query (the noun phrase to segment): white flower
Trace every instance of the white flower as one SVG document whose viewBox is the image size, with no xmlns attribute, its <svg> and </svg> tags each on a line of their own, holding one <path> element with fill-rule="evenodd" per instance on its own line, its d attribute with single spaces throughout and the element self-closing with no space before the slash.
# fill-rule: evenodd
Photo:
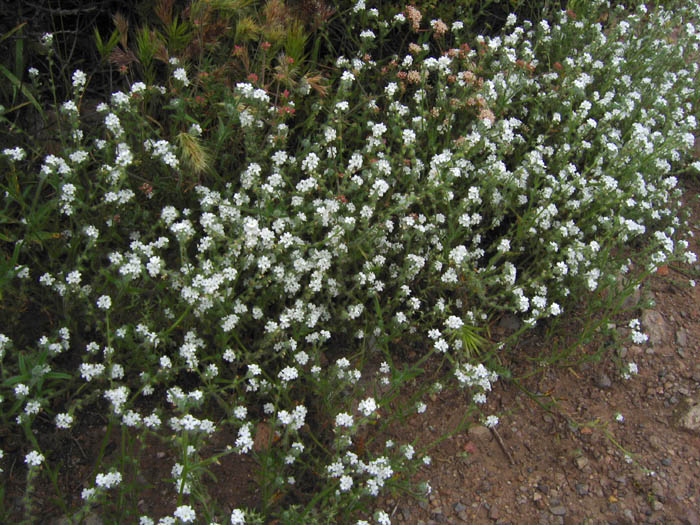
<svg viewBox="0 0 700 525">
<path fill-rule="evenodd" d="M 55 422 L 57 428 L 64 429 L 69 429 L 72 424 L 74 420 L 72 416 L 68 413 L 61 413 L 56 415 Z"/>
<path fill-rule="evenodd" d="M 111 306 L 112 302 L 110 297 L 106 295 L 103 295 L 98 298 L 97 303 L 98 308 L 105 310 L 108 310 Z"/>
<path fill-rule="evenodd" d="M 298 376 L 298 370 L 293 367 L 287 367 L 279 372 L 278 376 L 281 380 L 285 382 L 295 380 Z"/>
<path fill-rule="evenodd" d="M 381 137 L 387 130 L 387 128 L 385 124 L 381 123 L 377 123 L 372 125 L 372 135 L 377 138 Z"/>
<path fill-rule="evenodd" d="M 360 33 L 360 38 L 369 40 L 373 40 L 377 37 L 376 36 L 373 31 L 369 30 L 365 30 Z"/>
<path fill-rule="evenodd" d="M 72 82 L 73 88 L 77 91 L 81 91 L 85 86 L 87 78 L 85 73 L 80 70 L 75 70 L 72 76 Z"/>
<path fill-rule="evenodd" d="M 111 472 L 104 474 L 97 474 L 95 482 L 97 486 L 104 488 L 109 489 L 115 486 L 119 485 L 122 479 L 122 475 L 118 472 Z"/>
<path fill-rule="evenodd" d="M 446 326 L 451 329 L 456 330 L 460 328 L 464 325 L 463 321 L 459 317 L 452 315 L 445 322 Z"/>
<path fill-rule="evenodd" d="M 36 451 L 30 451 L 25 457 L 25 463 L 31 467 L 38 466 L 45 460 L 44 456 L 40 453 Z"/>
<path fill-rule="evenodd" d="M 341 413 L 336 416 L 335 423 L 337 427 L 349 427 L 353 425 L 353 420 L 352 416 L 346 413 Z"/>
<path fill-rule="evenodd" d="M 182 82 L 184 86 L 188 86 L 190 82 L 188 78 L 187 79 L 187 74 L 184 68 L 177 68 L 173 73 L 173 77 L 178 80 Z"/>
<path fill-rule="evenodd" d="M 370 416 L 377 408 L 376 402 L 373 397 L 369 397 L 359 403 L 358 408 L 365 416 Z"/>
<path fill-rule="evenodd" d="M 340 479 L 340 490 L 343 492 L 347 492 L 351 488 L 353 484 L 353 478 L 347 475 L 343 475 Z"/>
<path fill-rule="evenodd" d="M 493 415 L 489 415 L 486 419 L 484 423 L 485 426 L 489 428 L 494 428 L 499 423 L 499 419 L 497 416 Z"/>
<path fill-rule="evenodd" d="M 245 525 L 245 516 L 243 511 L 239 509 L 234 509 L 231 514 L 230 519 L 231 525 Z"/>
<path fill-rule="evenodd" d="M 19 147 L 16 147 L 11 149 L 4 149 L 2 153 L 7 156 L 14 161 L 22 161 L 26 156 L 26 151 Z"/>
<path fill-rule="evenodd" d="M 374 517 L 378 524 L 383 525 L 391 525 L 391 521 L 388 514 L 386 512 L 382 511 L 377 511 L 374 516 Z"/>
<path fill-rule="evenodd" d="M 14 388 L 15 395 L 19 398 L 24 397 L 29 394 L 29 389 L 26 385 L 22 383 L 18 383 Z"/>
<path fill-rule="evenodd" d="M 189 523 L 194 522 L 195 518 L 196 518 L 196 514 L 194 510 L 191 506 L 187 505 L 178 506 L 173 515 L 178 518 L 184 523 Z"/>
</svg>

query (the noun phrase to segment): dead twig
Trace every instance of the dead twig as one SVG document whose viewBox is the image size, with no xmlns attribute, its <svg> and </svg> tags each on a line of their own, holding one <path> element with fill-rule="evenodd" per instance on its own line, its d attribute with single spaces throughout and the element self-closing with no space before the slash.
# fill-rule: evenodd
<svg viewBox="0 0 700 525">
<path fill-rule="evenodd" d="M 515 465 L 515 462 L 512 456 L 506 447 L 500 435 L 496 429 L 492 427 L 490 429 L 493 434 L 495 437 L 499 445 L 503 451 L 506 455 L 511 465 Z"/>
</svg>

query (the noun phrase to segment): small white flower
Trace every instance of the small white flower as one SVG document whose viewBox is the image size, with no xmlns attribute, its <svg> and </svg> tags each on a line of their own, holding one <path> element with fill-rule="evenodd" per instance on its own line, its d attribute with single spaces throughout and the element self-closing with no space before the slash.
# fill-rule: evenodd
<svg viewBox="0 0 700 525">
<path fill-rule="evenodd" d="M 373 40 L 377 37 L 376 36 L 373 31 L 369 30 L 365 30 L 360 33 L 360 38 L 368 40 Z"/>
<path fill-rule="evenodd" d="M 38 466 L 45 460 L 44 456 L 40 453 L 36 451 L 30 451 L 25 457 L 25 463 L 31 467 Z"/>
<path fill-rule="evenodd" d="M 83 71 L 79 70 L 75 70 L 72 76 L 72 82 L 73 88 L 77 91 L 81 91 L 85 86 L 87 79 L 86 75 Z"/>
<path fill-rule="evenodd" d="M 184 86 L 188 86 L 190 82 L 187 76 L 187 74 L 184 68 L 177 68 L 173 73 L 173 77 L 183 83 Z"/>
<path fill-rule="evenodd" d="M 341 413 L 336 416 L 335 423 L 337 427 L 351 427 L 353 424 L 353 420 L 352 416 L 346 413 Z"/>
<path fill-rule="evenodd" d="M 497 426 L 499 422 L 499 418 L 497 416 L 493 415 L 489 415 L 486 419 L 484 423 L 485 426 L 489 428 L 493 428 Z"/>
<path fill-rule="evenodd" d="M 196 514 L 194 510 L 191 506 L 187 505 L 181 505 L 174 511 L 173 515 L 179 519 L 184 523 L 193 523 L 196 517 Z"/>
<path fill-rule="evenodd" d="M 245 525 L 245 515 L 243 511 L 239 509 L 234 509 L 231 514 L 230 519 L 231 525 Z"/>
<path fill-rule="evenodd" d="M 376 402 L 373 397 L 369 397 L 359 403 L 358 408 L 365 416 L 370 416 L 377 408 Z"/>
<path fill-rule="evenodd" d="M 61 413 L 56 415 L 55 422 L 57 428 L 62 429 L 69 429 L 72 424 L 74 420 L 72 416 L 68 413 Z"/>
<path fill-rule="evenodd" d="M 110 297 L 106 295 L 105 295 L 98 297 L 97 304 L 98 308 L 105 310 L 108 310 L 111 306 L 112 302 Z"/>
<path fill-rule="evenodd" d="M 14 388 L 15 396 L 19 398 L 26 397 L 29 393 L 29 389 L 26 385 L 22 383 L 18 383 Z"/>
<path fill-rule="evenodd" d="M 353 484 L 353 478 L 347 475 L 343 475 L 340 479 L 340 490 L 343 492 L 347 492 L 351 488 Z"/>
</svg>

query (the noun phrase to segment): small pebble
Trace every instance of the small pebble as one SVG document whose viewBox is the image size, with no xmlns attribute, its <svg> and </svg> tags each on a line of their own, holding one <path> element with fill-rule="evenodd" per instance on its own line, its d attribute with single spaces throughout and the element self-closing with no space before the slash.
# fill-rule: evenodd
<svg viewBox="0 0 700 525">
<path fill-rule="evenodd" d="M 550 509 L 549 509 L 552 514 L 556 516 L 565 516 L 567 512 L 566 508 L 564 506 L 558 505 L 560 506 L 550 507 Z"/>
<path fill-rule="evenodd" d="M 610 377 L 606 374 L 604 373 L 600 373 L 602 374 L 599 374 L 596 380 L 596 384 L 599 388 L 603 389 L 607 389 L 611 388 L 612 384 Z"/>
</svg>

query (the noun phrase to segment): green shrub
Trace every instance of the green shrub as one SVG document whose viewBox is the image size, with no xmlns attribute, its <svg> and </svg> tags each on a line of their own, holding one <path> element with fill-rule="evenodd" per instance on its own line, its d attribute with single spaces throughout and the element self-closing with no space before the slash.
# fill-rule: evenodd
<svg viewBox="0 0 700 525">
<path fill-rule="evenodd" d="M 261 74 L 284 66 L 284 60 L 258 61 L 256 76 L 229 86 L 214 74 L 217 60 L 167 61 L 167 86 L 137 82 L 97 106 L 93 124 L 86 125 L 83 97 L 85 73 L 72 73 L 74 98 L 56 107 L 58 148 L 50 155 L 42 145 L 4 150 L 3 240 L 8 254 L 2 292 L 11 302 L 42 300 L 48 316 L 41 334 L 23 334 L 22 324 L 5 324 L 2 353 L 3 429 L 26 438 L 26 519 L 37 512 L 32 491 L 38 478 L 51 480 L 66 515 L 138 518 L 139 491 L 156 480 L 140 468 L 136 453 L 153 440 L 168 446 L 176 505 L 156 511 L 187 523 L 199 519 L 232 521 L 341 522 L 364 517 L 378 492 L 408 485 L 409 474 L 430 456 L 416 442 L 380 442 L 383 430 L 412 411 L 424 412 L 429 392 L 462 387 L 472 394 L 464 419 L 497 425 L 497 415 L 482 413 L 480 407 L 498 376 L 509 375 L 500 360 L 535 325 L 555 329 L 559 317 L 585 301 L 593 315 L 612 315 L 645 273 L 678 258 L 689 260 L 677 178 L 693 140 L 697 66 L 685 60 L 697 46 L 697 33 L 680 18 L 698 15 L 691 1 L 673 10 L 623 12 L 596 1 L 586 14 L 560 12 L 536 24 L 510 16 L 500 35 L 463 40 L 471 29 L 456 21 L 445 27 L 408 11 L 387 21 L 359 3 L 339 15 L 354 32 L 343 45 L 353 56 L 325 57 L 327 87 L 301 75 L 287 87 Z M 81 426 L 89 407 L 104 410 L 107 429 L 81 506 L 70 506 L 58 483 L 58 463 L 45 424 L 49 418 L 59 434 Z M 251 454 L 257 459 L 262 497 L 258 508 L 230 512 L 230 502 L 216 501 L 210 494 L 212 465 L 229 454 Z M 507 312 L 521 318 L 523 327 L 505 341 L 491 341 L 487 327 Z M 431 361 L 442 365 L 440 383 L 407 389 Z M 216 433 L 233 436 L 229 447 L 209 454 L 206 447 Z M 629 336 L 640 343 L 646 338 L 634 321 Z M 406 42 L 395 56 L 382 57 L 397 42 Z M 116 454 L 105 453 L 110 440 L 118 444 Z M 676 42 L 668 39 L 672 28 L 681 28 Z M 373 519 L 389 522 L 380 510 Z"/>
</svg>

